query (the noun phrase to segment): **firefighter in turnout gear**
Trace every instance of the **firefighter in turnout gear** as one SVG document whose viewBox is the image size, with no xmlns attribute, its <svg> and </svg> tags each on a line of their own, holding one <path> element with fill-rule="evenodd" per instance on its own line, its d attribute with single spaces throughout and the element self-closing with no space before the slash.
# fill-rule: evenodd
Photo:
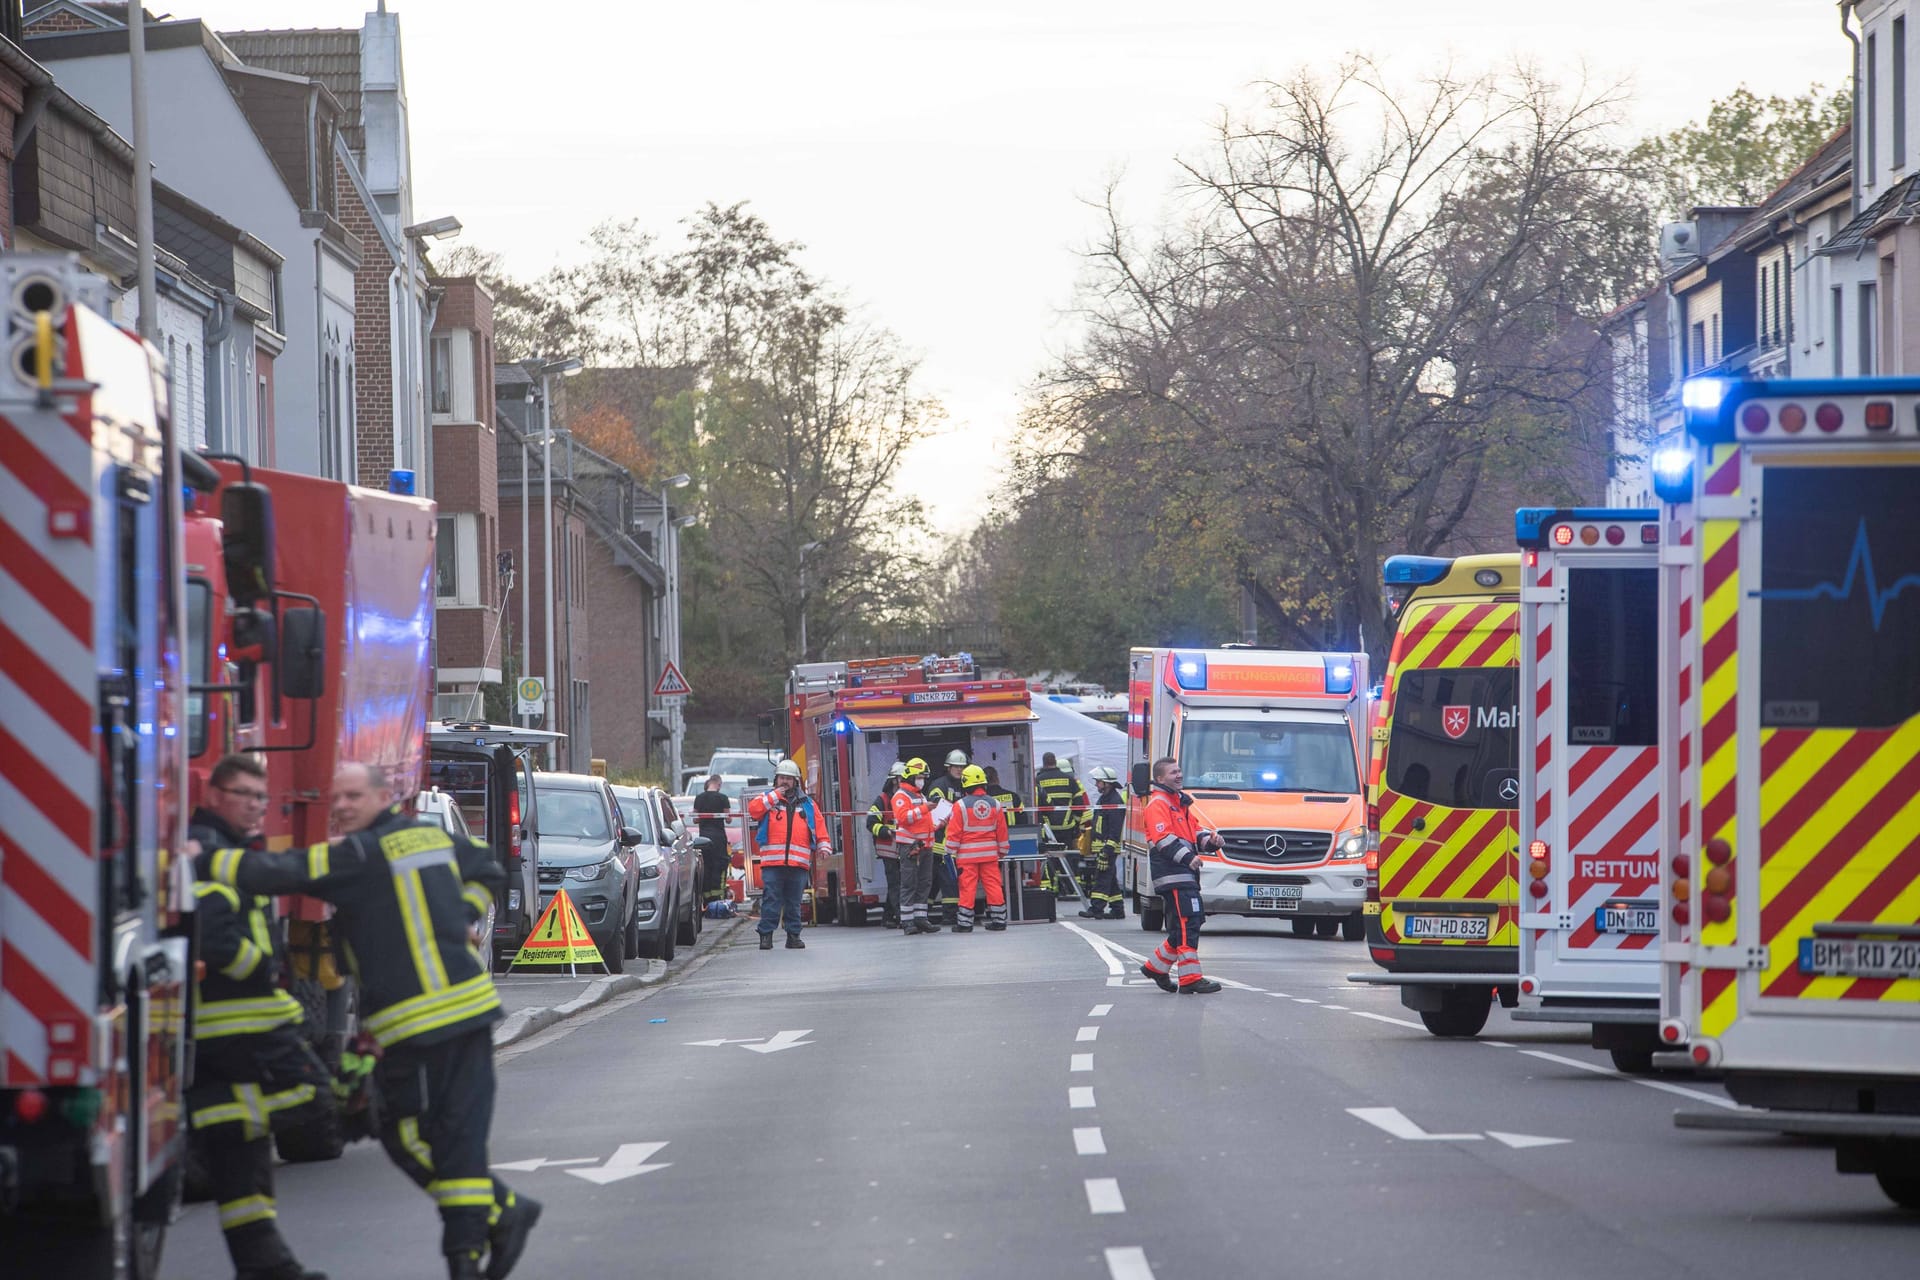
<svg viewBox="0 0 1920 1280">
<path fill-rule="evenodd" d="M 332 842 L 284 852 L 252 852 L 232 847 L 200 853 L 195 868 L 202 879 L 247 894 L 305 893 L 332 903 L 359 988 L 364 1026 L 383 1050 L 376 1072 L 382 1143 L 393 1162 L 435 1200 L 443 1224 L 442 1247 L 452 1280 L 502 1280 L 515 1265 L 540 1214 L 539 1203 L 515 1193 L 489 1174 L 487 1150 L 495 1090 L 490 1029 L 502 1014 L 490 974 L 472 946 L 471 933 L 505 876 L 487 848 L 414 819 L 407 804 L 394 804 L 384 772 L 374 765 L 342 764 L 333 783 L 332 812 L 335 829 L 346 833 Z"/>
<path fill-rule="evenodd" d="M 1154 887 L 1163 899 L 1168 936 L 1140 971 L 1168 992 L 1210 993 L 1222 990 L 1220 984 L 1202 975 L 1197 952 L 1198 933 L 1204 920 L 1197 867 L 1199 854 L 1222 848 L 1218 833 L 1200 827 L 1191 811 L 1192 799 L 1182 790 L 1183 772 L 1174 757 L 1163 757 L 1152 762 L 1152 785 L 1142 818 Z"/>
<path fill-rule="evenodd" d="M 880 859 L 887 887 L 882 916 L 883 925 L 894 928 L 900 924 L 900 872 L 898 855 L 896 851 L 892 813 L 892 799 L 906 770 L 905 762 L 895 761 L 889 768 L 888 776 L 879 794 L 870 806 L 866 816 L 867 828 L 873 840 L 876 857 Z"/>
<path fill-rule="evenodd" d="M 985 769 L 985 773 L 989 794 L 1007 810 L 1009 825 L 1016 825 L 1026 820 L 1026 812 L 1023 799 L 1020 794 L 1004 786 L 1000 779 L 997 768 L 990 766 Z"/>
<path fill-rule="evenodd" d="M 1089 893 L 1090 903 L 1077 914 L 1087 918 L 1125 918 L 1124 900 L 1118 881 L 1118 858 L 1127 815 L 1127 804 L 1116 773 L 1111 767 L 1099 766 L 1091 774 L 1099 793 L 1091 808 L 1087 824 L 1092 862 L 1093 880 Z"/>
<path fill-rule="evenodd" d="M 901 780 L 891 799 L 895 851 L 898 859 L 901 885 L 898 920 L 903 934 L 938 933 L 941 927 L 929 919 L 927 895 L 932 882 L 934 826 L 931 815 L 931 807 L 921 789 L 926 784 L 927 766 L 923 759 L 915 758 L 906 762 Z"/>
<path fill-rule="evenodd" d="M 1007 911 L 1001 865 L 1009 850 L 1006 809 L 989 794 L 984 770 L 977 766 L 967 766 L 963 773 L 964 794 L 955 802 L 947 833 L 948 846 L 958 866 L 958 905 L 956 933 L 972 932 L 976 901 L 983 887 L 988 906 L 988 931 L 1001 931 L 1006 928 Z"/>
<path fill-rule="evenodd" d="M 280 984 L 285 966 L 268 899 L 241 895 L 225 885 L 196 884 L 198 955 L 204 966 L 195 1004 L 196 1079 L 186 1095 L 193 1138 L 204 1158 L 224 1238 L 238 1280 L 326 1280 L 300 1264 L 278 1231 L 272 1168 L 271 1128 L 332 1104 L 327 1072 L 302 1035 L 303 1008 Z M 210 774 L 207 803 L 192 814 L 189 835 L 205 849 L 259 847 L 256 832 L 269 800 L 265 771 L 252 757 L 237 755 L 220 759 Z"/>
<path fill-rule="evenodd" d="M 934 883 L 928 899 L 946 924 L 957 924 L 958 891 L 954 858 L 946 843 L 947 823 L 937 825 L 934 844 Z M 943 801 L 952 806 L 957 805 L 965 792 L 963 772 L 968 766 L 968 756 L 964 751 L 956 749 L 946 755 L 944 775 L 933 782 L 926 790 L 928 802 L 936 808 Z"/>
<path fill-rule="evenodd" d="M 1042 755 L 1042 766 L 1035 778 L 1035 812 L 1038 820 L 1050 828 L 1054 840 L 1063 844 L 1070 843 L 1074 818 L 1073 805 L 1080 788 L 1070 769 L 1061 767 L 1052 751 Z"/>
</svg>

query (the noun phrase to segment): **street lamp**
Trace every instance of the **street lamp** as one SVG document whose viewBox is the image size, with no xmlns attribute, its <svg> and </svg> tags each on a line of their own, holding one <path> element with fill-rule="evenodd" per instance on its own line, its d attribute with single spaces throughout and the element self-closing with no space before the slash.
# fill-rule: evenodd
<svg viewBox="0 0 1920 1280">
<path fill-rule="evenodd" d="M 433 495 L 429 392 L 427 372 L 430 364 L 417 291 L 417 243 L 423 239 L 445 240 L 458 235 L 463 228 L 459 219 L 450 215 L 403 227 L 406 281 L 407 374 L 409 386 L 407 419 L 410 439 L 419 445 L 419 479 L 415 490 L 424 496 Z M 394 467 L 399 467 L 399 434 L 396 430 Z"/>
<path fill-rule="evenodd" d="M 799 622 L 800 662 L 805 663 L 808 659 L 808 619 L 807 612 L 808 598 L 806 576 L 806 565 L 808 554 L 825 546 L 823 542 L 817 541 L 805 544 L 800 548 L 799 557 L 800 614 Z"/>
<path fill-rule="evenodd" d="M 585 367 L 577 357 L 550 359 L 535 357 L 520 362 L 529 375 L 538 377 L 542 404 L 543 490 L 544 529 L 545 663 L 545 703 L 543 728 L 554 727 L 555 621 L 555 561 L 551 471 L 551 450 L 552 440 L 550 379 L 553 375 L 574 376 Z M 527 497 L 526 472 L 527 452 L 523 435 L 523 483 L 521 492 L 523 551 L 527 540 Z M 523 628 L 526 624 L 526 597 L 523 592 Z"/>
</svg>

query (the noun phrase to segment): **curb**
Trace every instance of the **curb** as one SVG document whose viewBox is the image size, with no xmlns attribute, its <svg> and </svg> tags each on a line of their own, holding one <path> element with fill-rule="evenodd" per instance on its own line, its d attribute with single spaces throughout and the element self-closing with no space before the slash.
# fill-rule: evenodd
<svg viewBox="0 0 1920 1280">
<path fill-rule="evenodd" d="M 493 1029 L 492 1044 L 497 1050 L 525 1040 L 559 1023 L 605 1003 L 618 996 L 647 987 L 658 986 L 691 969 L 669 968 L 664 962 L 649 960 L 646 973 L 608 975 L 597 980 L 578 996 L 558 1006 L 523 1009 L 511 1014 Z M 702 946 L 700 959 L 718 949 L 749 917 L 737 914 L 731 921 L 714 921 L 712 941 Z"/>
</svg>

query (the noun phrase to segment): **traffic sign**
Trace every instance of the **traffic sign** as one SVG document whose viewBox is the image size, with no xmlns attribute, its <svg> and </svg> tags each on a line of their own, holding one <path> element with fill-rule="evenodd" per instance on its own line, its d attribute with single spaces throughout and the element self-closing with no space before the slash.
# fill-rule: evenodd
<svg viewBox="0 0 1920 1280">
<path fill-rule="evenodd" d="M 657 698 L 682 697 L 692 694 L 691 687 L 677 667 L 672 661 L 667 661 L 653 690 L 653 696 Z"/>
<path fill-rule="evenodd" d="M 529 676 L 521 678 L 517 683 L 518 712 L 524 715 L 539 714 L 544 711 L 545 683 L 543 678 Z"/>
</svg>

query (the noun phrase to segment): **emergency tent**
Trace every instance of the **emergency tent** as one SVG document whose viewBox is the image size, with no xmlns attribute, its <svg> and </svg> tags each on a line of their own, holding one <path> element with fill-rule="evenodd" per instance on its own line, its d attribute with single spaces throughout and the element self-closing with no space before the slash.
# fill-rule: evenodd
<svg viewBox="0 0 1920 1280">
<path fill-rule="evenodd" d="M 1124 781 L 1127 776 L 1128 762 L 1127 739 L 1123 731 L 1085 715 L 1065 705 L 1040 696 L 1033 701 L 1033 742 L 1036 770 L 1041 755 L 1049 751 L 1072 760 L 1075 772 L 1084 784 L 1093 768 L 1100 765 L 1108 766 Z"/>
</svg>

